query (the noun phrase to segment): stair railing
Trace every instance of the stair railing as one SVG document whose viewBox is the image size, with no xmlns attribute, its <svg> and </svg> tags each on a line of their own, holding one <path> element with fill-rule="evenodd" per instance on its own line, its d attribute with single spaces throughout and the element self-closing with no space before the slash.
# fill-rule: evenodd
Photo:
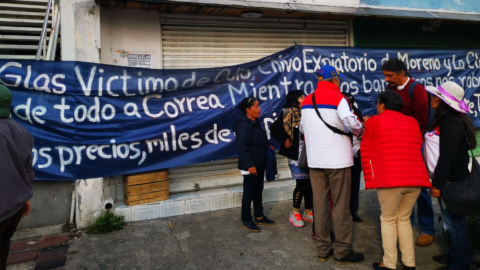
<svg viewBox="0 0 480 270">
<path fill-rule="evenodd" d="M 57 4 L 53 4 L 54 0 L 49 0 L 46 11 L 40 38 L 38 45 L 36 56 L 35 60 L 54 60 L 56 52 L 59 31 L 60 21 L 60 12 Z M 52 21 L 50 33 L 50 37 L 48 41 L 48 46 L 46 40 L 48 21 L 49 23 L 50 12 L 52 16 Z M 40 59 L 42 55 L 44 59 Z"/>
</svg>

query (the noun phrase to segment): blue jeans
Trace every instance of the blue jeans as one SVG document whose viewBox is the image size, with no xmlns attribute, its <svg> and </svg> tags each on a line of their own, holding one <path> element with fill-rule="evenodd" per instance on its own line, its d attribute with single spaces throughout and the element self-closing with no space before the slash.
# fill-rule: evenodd
<svg viewBox="0 0 480 270">
<path fill-rule="evenodd" d="M 434 221 L 434 213 L 432 204 L 431 197 L 427 188 L 422 188 L 420 195 L 417 200 L 417 208 L 418 224 L 422 233 L 433 236 L 435 234 Z M 414 227 L 415 217 L 415 211 L 412 211 L 411 219 L 412 227 Z"/>
<path fill-rule="evenodd" d="M 470 269 L 469 266 L 471 262 L 471 253 L 468 232 L 468 228 L 464 217 L 457 216 L 457 215 L 449 211 L 444 209 L 441 199 L 438 199 L 443 220 L 448 230 L 448 238 L 449 250 L 447 255 L 449 262 L 449 266 L 456 270 L 464 270 Z"/>
</svg>

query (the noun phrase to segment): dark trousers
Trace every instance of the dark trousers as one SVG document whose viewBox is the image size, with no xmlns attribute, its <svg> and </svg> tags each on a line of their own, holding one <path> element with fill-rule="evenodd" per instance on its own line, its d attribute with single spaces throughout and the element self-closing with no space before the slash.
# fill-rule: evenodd
<svg viewBox="0 0 480 270">
<path fill-rule="evenodd" d="M 254 211 L 254 216 L 259 218 L 263 216 L 262 193 L 264 188 L 264 177 L 265 171 L 257 171 L 257 175 L 252 174 L 244 175 L 243 190 L 242 205 L 241 214 L 241 218 L 243 222 L 247 222 L 252 221 L 251 208 L 252 201 L 253 201 Z"/>
<path fill-rule="evenodd" d="M 449 265 L 452 269 L 457 270 L 465 270 L 470 269 L 469 266 L 471 262 L 471 253 L 468 232 L 468 227 L 464 217 L 457 216 L 457 215 L 444 208 L 442 201 L 438 199 L 439 204 L 443 220 L 448 230 L 448 240 L 449 250 L 447 254 Z"/>
<path fill-rule="evenodd" d="M 351 191 L 350 206 L 350 210 L 352 214 L 358 212 L 359 202 L 359 201 L 360 179 L 362 170 L 361 159 L 360 154 L 359 156 L 354 158 L 354 164 L 351 168 Z"/>
<path fill-rule="evenodd" d="M 10 248 L 10 240 L 19 224 L 23 214 L 23 208 L 11 217 L 1 222 L 0 223 L 0 270 L 5 270 L 8 256 Z"/>
<path fill-rule="evenodd" d="M 293 207 L 296 208 L 300 209 L 303 197 L 305 200 L 305 209 L 307 209 L 312 210 L 313 206 L 313 195 L 311 183 L 310 179 L 302 179 L 300 180 L 296 180 L 296 186 L 293 193 Z"/>
</svg>

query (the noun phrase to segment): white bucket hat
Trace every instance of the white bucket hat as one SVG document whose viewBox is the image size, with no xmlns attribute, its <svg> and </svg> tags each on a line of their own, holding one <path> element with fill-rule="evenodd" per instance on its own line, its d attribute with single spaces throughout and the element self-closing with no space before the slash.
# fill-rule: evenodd
<svg viewBox="0 0 480 270">
<path fill-rule="evenodd" d="M 427 91 L 443 100 L 445 103 L 457 111 L 468 115 L 469 109 L 467 105 L 463 100 L 464 94 L 464 89 L 456 83 L 449 81 L 437 87 L 429 86 L 424 87 Z"/>
</svg>

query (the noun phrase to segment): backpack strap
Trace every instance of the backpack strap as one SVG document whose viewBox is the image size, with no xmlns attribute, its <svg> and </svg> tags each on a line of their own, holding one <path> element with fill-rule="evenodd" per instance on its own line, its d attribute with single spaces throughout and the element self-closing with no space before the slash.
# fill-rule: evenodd
<svg viewBox="0 0 480 270">
<path fill-rule="evenodd" d="M 351 139 L 351 133 L 347 133 L 327 123 L 322 117 L 318 110 L 314 93 L 312 94 L 312 98 L 314 109 L 317 115 L 327 127 L 328 128 L 333 132 L 340 135 L 344 135 L 350 137 Z"/>
<path fill-rule="evenodd" d="M 417 81 L 413 81 L 410 85 L 408 90 L 409 94 L 410 97 L 413 102 L 414 99 L 414 89 L 416 85 L 421 84 L 421 83 Z"/>
</svg>

